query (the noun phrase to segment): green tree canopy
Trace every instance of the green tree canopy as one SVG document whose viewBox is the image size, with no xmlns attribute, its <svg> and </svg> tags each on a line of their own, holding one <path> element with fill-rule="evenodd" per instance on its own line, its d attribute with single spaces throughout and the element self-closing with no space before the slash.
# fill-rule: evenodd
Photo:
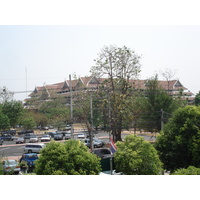
<svg viewBox="0 0 200 200">
<path fill-rule="evenodd" d="M 9 102 L 7 100 L 4 104 L 3 102 L 2 110 L 3 114 L 8 116 L 8 119 L 9 117 L 11 127 L 15 128 L 14 127 L 19 123 L 19 120 L 23 113 L 24 109 L 22 103 L 18 101 L 13 100 Z"/>
<path fill-rule="evenodd" d="M 116 170 L 128 175 L 158 175 L 161 173 L 162 169 L 162 164 L 157 153 L 156 149 L 150 143 L 146 141 L 141 137 L 134 135 L 130 135 L 126 137 L 124 142 L 117 142 L 117 150 L 114 157 L 114 161 L 116 166 Z"/>
<path fill-rule="evenodd" d="M 6 116 L 8 115 L 4 115 L 1 111 L 0 109 L 0 130 L 3 130 L 11 128 L 10 127 L 10 121 L 8 117 Z"/>
<path fill-rule="evenodd" d="M 100 160 L 97 156 L 89 152 L 88 153 L 88 149 L 85 145 L 78 141 L 74 140 L 69 140 L 64 143 L 54 142 L 54 141 L 49 143 L 45 148 L 41 150 L 41 153 L 39 158 L 36 162 L 35 173 L 39 175 L 53 175 L 51 174 L 58 175 L 94 175 L 99 174 L 100 170 L 101 172 Z"/>
<path fill-rule="evenodd" d="M 23 118 L 21 122 L 21 124 L 25 130 L 33 130 L 33 129 L 36 125 L 35 121 L 33 117 L 29 117 L 27 118 Z"/>
<path fill-rule="evenodd" d="M 197 168 L 193 166 L 189 166 L 188 168 L 184 169 L 179 169 L 177 170 L 173 173 L 170 175 L 200 175 L 200 168 Z"/>
<path fill-rule="evenodd" d="M 172 117 L 169 121 L 164 127 L 163 131 L 162 131 L 160 136 L 158 136 L 155 146 L 159 153 L 161 161 L 164 163 L 165 169 L 170 170 L 168 171 L 173 171 L 180 168 L 186 168 L 191 165 L 196 167 L 200 167 L 200 159 L 199 155 L 200 151 L 200 107 L 192 106 L 187 106 L 183 108 L 180 108 L 174 112 Z"/>
<path fill-rule="evenodd" d="M 200 90 L 199 93 L 195 95 L 195 98 L 194 103 L 196 106 L 200 105 Z"/>
<path fill-rule="evenodd" d="M 173 112 L 173 111 L 177 109 L 180 104 L 179 104 L 162 88 L 161 87 L 158 82 L 158 77 L 159 76 L 155 75 L 147 81 L 146 86 L 147 84 L 147 89 L 145 93 L 143 112 L 142 118 L 143 122 L 142 121 L 144 128 L 145 126 L 147 130 L 152 131 L 160 131 L 161 129 L 161 114 L 162 116 L 161 110 L 162 110 L 169 115 L 164 116 L 162 120 L 166 122 L 168 118 Z"/>
</svg>

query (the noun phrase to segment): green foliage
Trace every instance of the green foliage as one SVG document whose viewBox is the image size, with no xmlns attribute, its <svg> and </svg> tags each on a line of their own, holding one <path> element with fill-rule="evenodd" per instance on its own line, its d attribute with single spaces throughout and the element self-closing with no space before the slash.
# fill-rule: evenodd
<svg viewBox="0 0 200 200">
<path fill-rule="evenodd" d="M 63 98 L 57 98 L 53 101 L 46 102 L 42 104 L 39 110 L 39 113 L 45 115 L 47 122 L 43 121 L 43 123 L 39 125 L 48 125 L 44 123 L 47 123 L 53 125 L 59 129 L 60 128 L 70 121 L 70 111 L 69 107 L 66 106 L 66 103 Z M 44 118 L 43 119 L 44 121 Z"/>
<path fill-rule="evenodd" d="M 97 156 L 88 152 L 88 148 L 78 141 L 74 140 L 69 140 L 64 143 L 56 142 L 50 142 L 45 148 L 41 150 L 41 153 L 39 158 L 36 162 L 35 173 L 41 175 L 53 175 L 51 174 L 58 175 L 93 175 L 97 174 L 101 171 L 100 160 Z"/>
<path fill-rule="evenodd" d="M 136 54 L 133 50 L 130 49 L 125 46 L 119 48 L 115 46 L 105 46 L 101 51 L 98 58 L 95 61 L 96 65 L 91 68 L 90 72 L 95 76 L 99 78 L 103 76 L 107 78 L 102 84 L 100 88 L 104 93 L 104 95 L 107 99 L 107 105 L 106 105 L 109 109 L 110 114 L 107 117 L 106 127 L 108 125 L 113 135 L 115 140 L 117 141 L 121 140 L 121 131 L 123 127 L 124 123 L 124 119 L 127 119 L 126 112 L 127 114 L 127 99 L 130 94 L 130 88 L 129 79 L 136 79 L 140 71 L 140 56 Z M 105 116 L 105 111 L 103 111 L 103 112 Z M 105 127 L 105 120 L 104 125 Z"/>
<path fill-rule="evenodd" d="M 200 168 L 197 168 L 193 166 L 189 166 L 188 168 L 184 169 L 179 169 L 177 170 L 173 173 L 170 175 L 200 175 Z"/>
<path fill-rule="evenodd" d="M 126 137 L 124 142 L 117 142 L 117 150 L 115 154 L 114 159 L 116 166 L 116 170 L 128 175 L 158 175 L 161 173 L 162 169 L 162 164 L 159 158 L 156 150 L 150 143 L 146 141 L 141 137 L 134 135 L 130 135 Z"/>
<path fill-rule="evenodd" d="M 169 171 L 173 171 L 180 168 L 186 168 L 191 165 L 196 167 L 200 167 L 200 159 L 199 155 L 200 151 L 200 107 L 192 106 L 185 106 L 187 107 L 181 108 L 174 112 L 172 117 L 169 121 L 164 127 L 164 129 L 160 136 L 157 139 L 155 146 L 159 153 L 161 160 L 164 164 L 165 168 Z"/>
<path fill-rule="evenodd" d="M 195 98 L 194 103 L 196 106 L 200 105 L 200 90 L 199 93 L 195 95 Z"/>
<path fill-rule="evenodd" d="M 0 110 L 0 130 L 3 130 L 11 128 L 10 127 L 10 121 L 8 117 L 6 116 L 8 115 L 4 115 Z"/>
<path fill-rule="evenodd" d="M 144 111 L 142 116 L 143 126 L 144 126 L 150 131 L 160 131 L 161 129 L 161 108 L 166 113 L 170 114 L 180 106 L 180 104 L 177 104 L 175 100 L 170 96 L 168 95 L 166 91 L 162 89 L 158 83 L 158 78 L 156 74 L 155 76 L 148 80 L 147 85 L 147 89 L 145 93 L 146 98 L 144 98 Z M 168 115 L 164 117 L 165 121 L 170 116 Z"/>
<path fill-rule="evenodd" d="M 8 116 L 8 119 L 9 117 L 11 127 L 15 127 L 19 122 L 19 120 L 23 113 L 24 109 L 22 103 L 17 101 L 12 100 L 12 101 L 9 102 L 7 101 L 3 104 L 2 109 L 3 114 Z"/>
<path fill-rule="evenodd" d="M 29 130 L 33 130 L 33 129 L 36 125 L 35 121 L 33 117 L 28 117 L 30 118 L 23 118 L 21 122 L 21 126 L 22 125 L 24 129 Z"/>
</svg>

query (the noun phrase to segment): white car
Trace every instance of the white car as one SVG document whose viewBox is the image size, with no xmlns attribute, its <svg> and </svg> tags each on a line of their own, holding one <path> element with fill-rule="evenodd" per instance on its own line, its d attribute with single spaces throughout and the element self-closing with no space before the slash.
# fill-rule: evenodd
<svg viewBox="0 0 200 200">
<path fill-rule="evenodd" d="M 51 136 L 49 135 L 43 135 L 41 138 L 41 142 L 47 142 L 51 140 Z"/>
<path fill-rule="evenodd" d="M 77 138 L 80 139 L 85 139 L 85 134 L 83 133 L 81 133 L 77 135 Z"/>
<path fill-rule="evenodd" d="M 36 136 L 31 136 L 29 140 L 30 143 L 33 143 L 38 142 L 38 137 Z"/>
<path fill-rule="evenodd" d="M 9 173 L 13 173 L 18 174 L 20 171 L 20 167 L 19 163 L 15 160 L 6 160 L 2 161 L 2 164 L 0 164 L 0 168 L 2 166 L 4 174 Z"/>
</svg>

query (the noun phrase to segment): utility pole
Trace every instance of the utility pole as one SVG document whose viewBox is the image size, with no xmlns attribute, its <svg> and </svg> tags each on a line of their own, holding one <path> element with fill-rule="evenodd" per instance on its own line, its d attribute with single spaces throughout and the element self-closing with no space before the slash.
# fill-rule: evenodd
<svg viewBox="0 0 200 200">
<path fill-rule="evenodd" d="M 93 103 L 92 94 L 90 91 L 90 107 L 91 121 L 91 125 L 90 140 L 90 148 L 92 152 L 93 149 Z"/>
<path fill-rule="evenodd" d="M 72 137 L 74 140 L 73 127 L 73 107 L 72 102 L 73 104 L 72 99 L 72 86 L 71 75 L 69 75 L 70 87 L 70 118 L 71 124 L 70 122 L 71 126 L 71 131 Z"/>
</svg>

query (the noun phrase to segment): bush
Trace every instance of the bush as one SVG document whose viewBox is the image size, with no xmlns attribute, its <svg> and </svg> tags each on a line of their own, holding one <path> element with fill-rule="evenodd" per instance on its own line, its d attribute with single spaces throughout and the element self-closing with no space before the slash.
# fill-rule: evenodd
<svg viewBox="0 0 200 200">
<path fill-rule="evenodd" d="M 177 170 L 173 173 L 170 175 L 200 175 L 200 168 L 197 168 L 193 166 L 189 166 L 188 168 L 184 169 L 179 169 Z"/>
<path fill-rule="evenodd" d="M 150 143 L 146 141 L 141 137 L 134 135 L 130 135 L 126 137 L 124 142 L 117 142 L 117 150 L 115 154 L 114 159 L 116 167 L 116 170 L 128 175 L 158 175 L 161 173 L 162 169 L 162 164 L 158 156 L 156 149 Z"/>
<path fill-rule="evenodd" d="M 56 142 L 54 141 L 49 143 L 46 147 L 42 149 L 38 160 L 36 162 L 34 173 L 41 175 L 86 175 L 93 174 L 91 175 L 99 174 L 101 170 L 100 161 L 100 159 L 95 155 L 88 152 L 88 148 L 83 144 L 75 140 L 69 140 L 64 143 Z"/>
</svg>

